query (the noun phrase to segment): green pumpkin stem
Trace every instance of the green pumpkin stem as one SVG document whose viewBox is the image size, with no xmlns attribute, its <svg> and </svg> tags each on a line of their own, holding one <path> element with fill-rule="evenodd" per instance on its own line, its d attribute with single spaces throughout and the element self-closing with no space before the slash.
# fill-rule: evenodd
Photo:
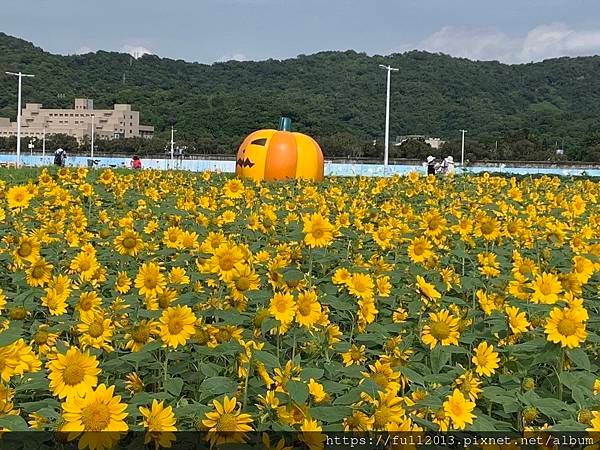
<svg viewBox="0 0 600 450">
<path fill-rule="evenodd" d="M 279 131 L 288 131 L 288 132 L 292 130 L 292 121 L 290 118 L 286 117 L 281 117 L 279 123 Z"/>
</svg>

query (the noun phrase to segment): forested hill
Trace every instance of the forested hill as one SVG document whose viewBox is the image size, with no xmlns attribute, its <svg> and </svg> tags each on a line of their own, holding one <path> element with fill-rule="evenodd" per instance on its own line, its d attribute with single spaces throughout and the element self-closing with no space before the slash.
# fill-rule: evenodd
<svg viewBox="0 0 600 450">
<path fill-rule="evenodd" d="M 353 52 L 324 52 L 282 61 L 230 62 L 206 65 L 146 55 L 136 60 L 126 54 L 103 52 L 72 56 L 53 55 L 25 41 L 0 33 L 0 116 L 15 118 L 16 79 L 3 75 L 6 70 L 33 73 L 37 77 L 24 83 L 24 102 L 41 102 L 47 107 L 70 107 L 75 97 L 94 98 L 96 108 L 111 107 L 113 103 L 131 103 L 141 114 L 141 123 L 155 125 L 159 142 L 166 137 L 170 118 L 176 116 L 178 137 L 203 152 L 233 152 L 243 136 L 256 128 L 276 126 L 280 115 L 291 116 L 296 131 L 308 132 L 319 140 L 329 155 L 366 155 L 378 151 L 383 140 L 386 73 L 377 64 L 390 64 L 401 70 L 393 74 L 391 130 L 392 139 L 399 135 L 425 135 L 457 140 L 461 128 L 468 129 L 469 146 L 492 152 L 484 157 L 543 157 L 552 153 L 556 142 L 565 144 L 570 159 L 594 159 L 594 152 L 600 155 L 600 57 L 563 58 L 522 65 L 508 65 L 495 62 L 479 62 L 416 51 L 382 57 Z M 496 141 L 501 143 L 495 156 Z"/>
</svg>

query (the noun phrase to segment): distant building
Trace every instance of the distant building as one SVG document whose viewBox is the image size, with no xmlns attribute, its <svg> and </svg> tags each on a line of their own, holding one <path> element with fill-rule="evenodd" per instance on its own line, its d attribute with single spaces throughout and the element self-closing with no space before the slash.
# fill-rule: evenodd
<svg viewBox="0 0 600 450">
<path fill-rule="evenodd" d="M 429 145 L 433 149 L 440 149 L 444 145 L 446 141 L 444 141 L 439 138 L 434 138 L 428 137 L 424 135 L 407 135 L 403 136 L 397 136 L 395 146 L 401 146 L 405 142 L 411 140 L 418 140 L 424 142 Z"/>
<path fill-rule="evenodd" d="M 21 137 L 42 138 L 44 134 L 66 134 L 74 137 L 81 143 L 86 136 L 91 136 L 92 130 L 92 119 L 94 122 L 94 136 L 98 139 L 118 139 L 138 137 L 147 138 L 153 138 L 154 130 L 153 126 L 139 125 L 139 111 L 132 111 L 130 104 L 115 104 L 113 110 L 95 110 L 91 99 L 75 99 L 74 109 L 44 109 L 41 104 L 33 103 L 28 103 L 22 111 L 21 126 Z M 0 137 L 17 136 L 17 123 L 5 118 L 0 118 Z"/>
</svg>

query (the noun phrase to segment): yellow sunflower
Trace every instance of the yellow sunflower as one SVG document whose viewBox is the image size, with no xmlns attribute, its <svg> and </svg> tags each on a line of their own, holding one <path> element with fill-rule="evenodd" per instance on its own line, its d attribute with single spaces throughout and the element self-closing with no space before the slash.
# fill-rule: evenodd
<svg viewBox="0 0 600 450">
<path fill-rule="evenodd" d="M 304 224 L 303 230 L 305 234 L 304 241 L 308 246 L 313 248 L 318 247 L 326 247 L 330 245 L 333 240 L 333 236 L 334 226 L 330 223 L 328 219 L 317 213 L 311 215 L 303 218 Z"/>
<path fill-rule="evenodd" d="M 53 265 L 49 263 L 43 258 L 37 258 L 32 262 L 31 266 L 27 269 L 26 280 L 29 286 L 34 287 L 44 287 L 51 280 L 51 276 Z"/>
<path fill-rule="evenodd" d="M 291 294 L 287 293 L 284 294 L 280 293 L 276 293 L 271 300 L 269 308 L 269 313 L 282 324 L 290 324 L 294 319 L 296 311 L 296 305 Z"/>
<path fill-rule="evenodd" d="M 490 376 L 494 374 L 496 369 L 499 367 L 499 359 L 498 354 L 494 351 L 493 346 L 488 345 L 486 342 L 481 342 L 475 350 L 474 356 L 471 358 L 476 367 L 476 371 L 479 375 L 486 376 Z"/>
<path fill-rule="evenodd" d="M 417 275 L 416 279 L 418 292 L 423 296 L 430 300 L 436 301 L 441 298 L 441 292 L 437 291 L 433 285 L 429 283 L 421 276 Z"/>
<path fill-rule="evenodd" d="M 297 323 L 307 328 L 313 327 L 320 319 L 322 309 L 320 304 L 317 299 L 317 295 L 315 291 L 311 290 L 299 294 L 296 303 L 296 314 L 295 319 Z"/>
<path fill-rule="evenodd" d="M 125 230 L 115 238 L 114 243 L 115 248 L 119 254 L 124 255 L 136 256 L 142 251 L 144 247 L 144 243 L 142 239 L 137 232 L 131 229 Z"/>
<path fill-rule="evenodd" d="M 424 325 L 423 328 L 421 338 L 424 344 L 429 346 L 432 350 L 439 342 L 442 346 L 453 345 L 458 345 L 459 331 L 459 319 L 453 316 L 446 310 L 443 310 L 438 313 L 430 313 L 428 324 Z"/>
<path fill-rule="evenodd" d="M 81 396 L 74 396 L 69 398 L 61 405 L 63 411 L 62 415 L 63 423 L 60 428 L 61 432 L 68 433 L 68 440 L 73 440 L 80 436 L 78 443 L 79 448 L 89 447 L 93 449 L 112 448 L 119 437 L 119 432 L 124 432 L 128 430 L 128 426 L 125 420 L 127 416 L 127 404 L 121 402 L 121 396 L 114 394 L 115 386 L 106 387 L 105 384 L 101 384 L 94 390 L 90 389 Z"/>
<path fill-rule="evenodd" d="M 472 412 L 475 407 L 475 403 L 466 399 L 459 389 L 454 389 L 453 393 L 451 394 L 443 404 L 444 413 L 452 422 L 454 429 L 462 430 L 465 429 L 467 424 L 472 424 L 475 416 Z"/>
<path fill-rule="evenodd" d="M 545 327 L 545 331 L 548 341 L 559 344 L 563 347 L 572 348 L 577 348 L 586 340 L 587 336 L 584 312 L 578 309 L 571 309 L 567 308 L 563 309 L 555 308 L 550 312 L 550 316 Z"/>
<path fill-rule="evenodd" d="M 153 262 L 147 262 L 142 265 L 135 279 L 135 286 L 139 291 L 140 295 L 149 296 L 155 296 L 163 291 L 166 286 L 166 278 L 162 273 L 159 265 Z"/>
<path fill-rule="evenodd" d="M 194 325 L 196 321 L 196 317 L 189 306 L 180 306 L 170 307 L 164 311 L 160 319 L 159 333 L 163 342 L 169 346 L 175 348 L 186 343 L 189 338 L 195 333 L 195 329 Z"/>
<path fill-rule="evenodd" d="M 49 371 L 48 379 L 50 380 L 49 387 L 53 394 L 61 399 L 66 397 L 81 396 L 98 384 L 98 376 L 101 371 L 99 367 L 99 363 L 94 356 L 90 356 L 88 351 L 83 353 L 75 347 L 70 347 L 65 354 L 57 353 L 56 358 L 51 360 L 47 364 Z"/>
<path fill-rule="evenodd" d="M 14 209 L 23 209 L 28 207 L 32 196 L 31 195 L 27 186 L 19 185 L 9 188 L 6 194 L 6 198 L 9 208 Z"/>
<path fill-rule="evenodd" d="M 533 293 L 531 296 L 531 301 L 535 303 L 549 304 L 553 304 L 557 302 L 559 298 L 559 295 L 563 289 L 559 279 L 556 275 L 543 272 L 542 274 L 538 275 L 532 284 Z"/>
<path fill-rule="evenodd" d="M 170 432 L 177 431 L 175 424 L 176 420 L 172 407 L 164 405 L 164 401 L 159 402 L 154 398 L 150 408 L 140 406 L 139 409 L 143 419 L 140 424 L 147 430 L 144 441 L 146 445 L 152 440 L 156 442 L 159 447 L 169 448 L 175 439 L 175 435 Z"/>
<path fill-rule="evenodd" d="M 235 397 L 231 398 L 225 396 L 222 403 L 217 400 L 213 400 L 214 411 L 205 413 L 205 419 L 202 420 L 202 424 L 207 428 L 209 434 L 207 438 L 211 443 L 211 445 L 217 445 L 225 443 L 243 443 L 245 440 L 245 432 L 253 431 L 250 424 L 254 421 L 249 414 L 243 413 L 237 408 L 237 400 Z"/>
</svg>

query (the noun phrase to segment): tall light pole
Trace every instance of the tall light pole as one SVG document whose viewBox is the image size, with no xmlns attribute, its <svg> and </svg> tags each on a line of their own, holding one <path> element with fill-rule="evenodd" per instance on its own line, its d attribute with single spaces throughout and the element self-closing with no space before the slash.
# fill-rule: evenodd
<svg viewBox="0 0 600 450">
<path fill-rule="evenodd" d="M 392 66 L 378 65 L 382 68 L 387 69 L 387 90 L 386 113 L 385 143 L 384 162 L 384 174 L 387 169 L 389 158 L 389 137 L 390 115 L 390 108 L 391 86 L 391 71 L 399 71 L 399 69 L 390 67 Z"/>
<path fill-rule="evenodd" d="M 174 127 L 172 124 L 171 131 L 171 165 L 173 165 L 174 155 Z"/>
<path fill-rule="evenodd" d="M 33 79 L 34 75 L 24 74 L 20 72 L 16 73 L 10 72 L 4 72 L 8 75 L 17 76 L 18 78 L 18 100 L 17 123 L 17 143 L 16 166 L 17 168 L 20 167 L 20 160 L 21 138 L 21 122 L 22 100 L 22 77 L 29 77 Z"/>
<path fill-rule="evenodd" d="M 465 132 L 466 134 L 467 130 L 460 130 L 462 133 L 462 138 L 461 157 L 461 167 L 464 167 L 465 147 Z"/>
<path fill-rule="evenodd" d="M 93 114 L 91 114 L 92 123 L 91 136 L 91 147 L 90 158 L 93 159 L 94 155 L 94 144 L 95 124 L 95 115 Z"/>
</svg>

